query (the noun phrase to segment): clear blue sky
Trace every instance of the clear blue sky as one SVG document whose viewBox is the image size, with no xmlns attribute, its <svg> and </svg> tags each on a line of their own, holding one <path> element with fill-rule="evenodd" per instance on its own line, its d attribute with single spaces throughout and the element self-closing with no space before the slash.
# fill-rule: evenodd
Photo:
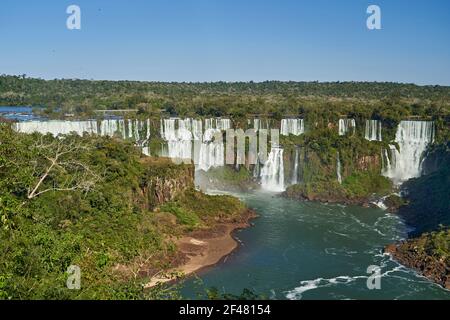
<svg viewBox="0 0 450 320">
<path fill-rule="evenodd" d="M 56 78 L 119 79 L 168 81 L 262 81 L 266 80 L 373 81 L 390 81 L 450 85 L 450 1 L 446 0 L 338 0 L 146 0 L 41 0 L 37 1 L 1 0 L 0 5 L 0 73 L 21 74 L 49 79 Z M 69 31 L 66 27 L 66 7 L 71 4 L 80 5 L 82 13 L 82 30 Z M 369 4 L 378 4 L 382 11 L 382 30 L 369 31 L 366 27 L 366 10 Z"/>
</svg>

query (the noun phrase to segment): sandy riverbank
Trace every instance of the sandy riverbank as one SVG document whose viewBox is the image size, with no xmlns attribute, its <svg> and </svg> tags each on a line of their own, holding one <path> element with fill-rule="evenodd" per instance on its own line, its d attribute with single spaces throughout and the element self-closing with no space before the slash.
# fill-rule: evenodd
<svg viewBox="0 0 450 320">
<path fill-rule="evenodd" d="M 209 229 L 199 230 L 192 232 L 187 235 L 175 240 L 179 253 L 185 257 L 185 262 L 169 270 L 163 275 L 154 276 L 144 287 L 149 288 L 161 283 L 165 283 L 171 281 L 176 280 L 177 274 L 190 275 L 202 269 L 216 264 L 232 252 L 238 247 L 238 243 L 233 236 L 233 232 L 237 230 L 246 228 L 250 226 L 250 220 L 257 217 L 256 213 L 250 209 L 242 216 L 242 221 L 236 222 L 222 222 Z"/>
</svg>

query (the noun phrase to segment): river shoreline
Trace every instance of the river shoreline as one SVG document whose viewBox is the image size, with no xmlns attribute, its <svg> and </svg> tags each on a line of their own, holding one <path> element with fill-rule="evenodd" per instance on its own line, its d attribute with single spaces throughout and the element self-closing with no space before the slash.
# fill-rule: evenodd
<svg viewBox="0 0 450 320">
<path fill-rule="evenodd" d="M 153 276 L 144 288 L 151 288 L 157 285 L 176 281 L 181 277 L 193 275 L 209 267 L 216 265 L 225 259 L 226 257 L 239 248 L 239 243 L 235 238 L 234 233 L 239 230 L 251 227 L 251 220 L 258 217 L 257 212 L 247 208 L 238 221 L 228 221 L 220 222 L 211 228 L 194 231 L 174 241 L 177 248 L 177 253 L 184 258 L 177 261 L 183 261 L 163 273 Z"/>
</svg>

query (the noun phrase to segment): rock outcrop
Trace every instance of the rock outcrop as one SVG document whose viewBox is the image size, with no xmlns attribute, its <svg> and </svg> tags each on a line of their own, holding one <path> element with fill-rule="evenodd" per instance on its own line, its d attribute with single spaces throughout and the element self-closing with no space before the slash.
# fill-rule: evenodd
<svg viewBox="0 0 450 320">
<path fill-rule="evenodd" d="M 414 270 L 445 288 L 450 290 L 450 257 L 449 253 L 450 241 L 450 231 L 446 231 L 436 232 L 425 234 L 418 238 L 406 240 L 397 244 L 392 244 L 386 247 L 385 251 L 393 256 L 392 257 L 400 263 Z"/>
<path fill-rule="evenodd" d="M 141 200 L 142 205 L 151 210 L 160 205 L 173 200 L 187 190 L 194 188 L 194 166 L 190 164 L 176 164 L 167 158 L 145 158 L 143 161 L 146 169 L 143 175 L 143 180 L 140 187 L 141 191 L 141 195 L 144 200 Z"/>
</svg>

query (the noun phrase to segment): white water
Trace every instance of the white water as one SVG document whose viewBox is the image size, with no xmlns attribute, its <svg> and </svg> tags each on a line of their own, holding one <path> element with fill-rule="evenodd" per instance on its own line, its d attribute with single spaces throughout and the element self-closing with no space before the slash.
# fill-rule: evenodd
<svg viewBox="0 0 450 320">
<path fill-rule="evenodd" d="M 299 157 L 299 153 L 298 148 L 296 148 L 295 153 L 294 165 L 293 174 L 291 182 L 292 186 L 293 185 L 298 183 L 298 175 Z"/>
<path fill-rule="evenodd" d="M 283 149 L 278 147 L 272 147 L 267 160 L 261 170 L 261 184 L 263 189 L 268 191 L 277 192 L 282 192 L 285 190 L 284 181 L 284 172 L 283 153 Z"/>
<path fill-rule="evenodd" d="M 254 119 L 254 126 L 255 131 L 257 131 L 261 129 L 270 129 L 270 120 L 268 119 L 263 120 L 259 119 Z"/>
<path fill-rule="evenodd" d="M 166 141 L 167 149 L 163 148 L 162 155 L 174 159 L 183 159 L 194 160 L 196 166 L 196 170 L 208 171 L 212 167 L 224 166 L 224 145 L 223 141 L 213 141 L 214 135 L 227 129 L 231 128 L 231 119 L 209 118 L 204 120 L 204 127 L 201 120 L 188 118 L 184 119 L 176 118 L 169 119 L 161 119 L 161 137 Z"/>
<path fill-rule="evenodd" d="M 355 119 L 340 119 L 339 122 L 339 135 L 342 136 L 349 132 L 350 132 L 351 128 L 354 134 L 355 131 L 356 125 Z"/>
<path fill-rule="evenodd" d="M 169 118 L 171 119 L 161 119 L 161 125 L 160 130 L 161 136 L 167 143 L 167 153 L 162 155 L 174 159 L 192 159 L 192 144 L 193 136 L 190 130 L 192 127 L 191 123 L 191 119 Z"/>
<path fill-rule="evenodd" d="M 294 135 L 298 136 L 304 133 L 304 120 L 302 119 L 282 119 L 281 122 L 281 135 L 285 135 L 286 136 L 291 134 Z"/>
<path fill-rule="evenodd" d="M 341 166 L 339 151 L 337 154 L 337 160 L 336 169 L 337 177 L 339 184 L 342 184 Z"/>
<path fill-rule="evenodd" d="M 399 150 L 393 146 L 391 148 L 391 159 L 386 161 L 385 168 L 383 174 L 393 180 L 395 184 L 399 184 L 409 179 L 421 176 L 421 165 L 423 160 L 423 156 L 429 144 L 433 142 L 434 136 L 434 123 L 431 121 L 401 121 L 397 129 L 395 140 L 399 146 Z M 388 159 L 390 157 L 384 157 Z"/>
<path fill-rule="evenodd" d="M 122 119 L 105 119 L 99 121 L 95 120 L 73 121 L 60 120 L 38 121 L 19 122 L 14 124 L 14 129 L 19 132 L 28 133 L 36 132 L 44 134 L 51 134 L 55 136 L 73 133 L 80 135 L 87 134 L 95 134 L 103 136 L 113 136 L 117 135 L 124 139 L 131 139 L 135 141 L 136 145 L 142 148 L 144 153 L 149 154 L 150 151 L 148 145 L 150 137 L 150 120 L 131 120 L 126 121 Z"/>
<path fill-rule="evenodd" d="M 365 139 L 371 141 L 382 141 L 381 130 L 381 122 L 378 120 L 366 120 L 365 133 Z"/>
<path fill-rule="evenodd" d="M 210 119 L 205 119 L 205 130 L 212 129 L 226 130 L 231 128 L 231 121 L 230 119 L 220 118 L 208 118 Z"/>
<path fill-rule="evenodd" d="M 225 161 L 224 150 L 224 145 L 223 141 L 213 141 L 214 135 L 222 131 L 218 129 L 207 129 L 205 132 L 202 143 L 200 149 L 198 164 L 195 169 L 199 170 L 208 171 L 210 168 L 224 166 Z"/>
</svg>

